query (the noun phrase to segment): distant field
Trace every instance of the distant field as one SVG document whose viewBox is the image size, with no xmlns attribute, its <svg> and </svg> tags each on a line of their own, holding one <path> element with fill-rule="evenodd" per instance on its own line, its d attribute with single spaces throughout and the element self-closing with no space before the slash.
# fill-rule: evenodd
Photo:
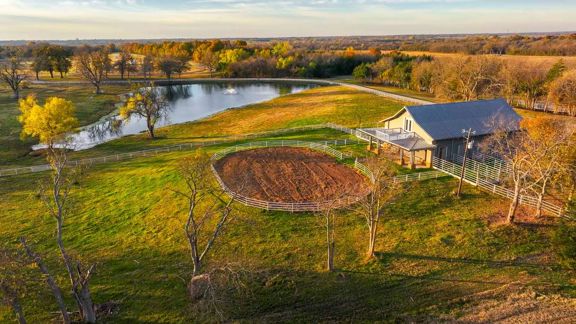
<svg viewBox="0 0 576 324">
<path fill-rule="evenodd" d="M 576 68 L 576 56 L 539 56 L 517 55 L 481 55 L 486 56 L 495 57 L 499 58 L 506 62 L 525 62 L 538 64 L 542 64 L 551 66 L 552 65 L 560 60 L 563 60 L 568 68 Z M 452 58 L 462 56 L 471 56 L 466 54 L 450 53 L 427 52 L 421 51 L 401 51 L 404 53 L 415 56 L 422 55 L 430 55 L 437 58 Z"/>
</svg>

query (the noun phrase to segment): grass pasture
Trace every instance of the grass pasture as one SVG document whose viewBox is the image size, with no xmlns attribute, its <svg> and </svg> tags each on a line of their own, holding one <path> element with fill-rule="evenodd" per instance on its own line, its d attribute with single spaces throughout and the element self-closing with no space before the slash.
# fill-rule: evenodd
<svg viewBox="0 0 576 324">
<path fill-rule="evenodd" d="M 567 67 L 567 68 L 571 69 L 576 68 L 576 56 L 543 56 L 521 55 L 483 55 L 486 56 L 496 57 L 500 59 L 504 62 L 522 62 L 530 64 L 541 64 L 545 66 L 551 66 L 556 63 L 560 60 L 563 60 Z M 472 56 L 458 53 L 441 53 L 437 52 L 417 51 L 403 51 L 401 52 L 412 56 L 429 55 L 439 59 L 448 58 L 452 58 L 464 56 Z M 474 55 L 477 56 L 484 56 L 482 55 Z"/>
<path fill-rule="evenodd" d="M 216 250 L 208 257 L 211 265 L 233 264 L 251 269 L 257 274 L 246 282 L 249 291 L 240 300 L 234 291 L 224 293 L 231 299 L 222 306 L 227 318 L 248 321 L 321 321 L 339 319 L 362 320 L 397 320 L 430 312 L 429 307 L 441 307 L 434 312 L 441 313 L 443 303 L 515 281 L 534 284 L 567 283 L 571 274 L 539 261 L 549 255 L 549 228 L 515 227 L 492 227 L 488 218 L 500 212 L 505 202 L 466 186 L 466 199 L 456 200 L 450 194 L 457 182 L 447 179 L 412 184 L 404 196 L 389 209 L 380 231 L 378 260 L 365 262 L 365 229 L 362 219 L 349 210 L 339 211 L 337 231 L 336 275 L 323 272 L 325 254 L 322 221 L 313 214 L 270 213 L 239 206 L 237 217 L 225 231 Z M 190 270 L 187 247 L 181 231 L 185 203 L 168 189 L 181 186 L 174 170 L 176 161 L 190 153 L 178 152 L 113 164 L 95 166 L 75 188 L 73 211 L 67 219 L 65 242 L 71 250 L 99 264 L 92 288 L 98 302 L 113 300 L 120 301 L 120 312 L 108 322 L 186 322 L 194 319 L 194 312 L 187 305 L 185 282 Z M 46 257 L 53 260 L 57 257 L 53 242 L 53 221 L 42 212 L 41 204 L 34 196 L 35 181 L 46 175 L 37 174 L 2 179 L 0 224 L 11 224 L 0 228 L 4 243 L 13 244 L 19 236 L 26 235 Z M 45 287 L 38 283 L 32 296 L 23 304 L 32 321 L 47 321 L 55 308 Z M 9 320 L 10 314 L 3 310 L 0 319 Z M 575 288 L 569 284 L 566 293 Z"/>
<path fill-rule="evenodd" d="M 219 319 L 238 322 L 326 322 L 330 321 L 387 322 L 459 319 L 463 305 L 482 292 L 488 292 L 513 283 L 527 286 L 543 294 L 560 294 L 576 298 L 575 272 L 557 267 L 549 241 L 555 226 L 500 226 L 496 224 L 507 206 L 506 201 L 466 185 L 462 200 L 451 195 L 457 182 L 450 178 L 411 183 L 398 201 L 388 206 L 379 231 L 376 260 L 366 260 L 367 232 L 363 219 L 352 208 L 337 211 L 335 273 L 325 273 L 325 232 L 319 215 L 264 211 L 237 205 L 235 216 L 208 257 L 208 267 L 229 266 L 247 271 L 241 278 L 243 288 L 221 290 L 223 319 L 189 305 L 185 287 L 191 271 L 188 248 L 182 230 L 186 205 L 182 198 L 169 189 L 183 186 L 175 171 L 176 163 L 192 151 L 182 151 L 93 166 L 73 188 L 70 213 L 66 220 L 64 240 L 69 250 L 98 265 L 91 289 L 96 302 L 117 301 L 119 313 L 102 321 L 108 323 L 170 323 L 213 322 Z M 140 135 L 123 138 L 73 155 L 79 158 L 270 130 L 330 122 L 352 127 L 375 122 L 397 111 L 403 104 L 342 87 L 322 87 L 239 109 L 232 109 L 199 121 L 158 129 L 159 140 L 150 141 Z M 54 222 L 44 211 L 36 193 L 37 182 L 48 174 L 39 173 L 0 178 L 0 243 L 14 248 L 19 237 L 25 235 L 45 258 L 64 286 L 66 282 L 54 243 Z M 43 281 L 29 282 L 29 293 L 23 301 L 24 311 L 31 323 L 54 320 L 55 304 Z M 83 123 L 90 122 L 107 108 L 106 100 L 114 101 L 114 94 L 95 102 L 86 89 L 72 90 L 68 87 L 54 93 L 75 98 Z M 329 138 L 349 138 L 344 134 L 328 128 L 266 137 L 270 139 L 319 140 Z M 357 144 L 338 149 L 357 156 L 366 156 L 365 144 Z M 11 163 L 40 163 L 42 158 L 12 155 Z M 16 124 L 11 124 L 11 132 L 4 136 L 1 143 L 15 143 L 19 131 Z M 0 305 L 0 322 L 12 322 L 12 314 Z M 218 145 L 205 148 L 209 154 L 228 145 Z M 3 101 L 2 111 L 15 111 L 10 103 Z M 72 309 L 73 301 L 67 298 L 67 305 Z M 31 267 L 28 272 L 38 275 L 37 271 Z M 14 146 L 5 153 L 14 154 Z"/>
</svg>

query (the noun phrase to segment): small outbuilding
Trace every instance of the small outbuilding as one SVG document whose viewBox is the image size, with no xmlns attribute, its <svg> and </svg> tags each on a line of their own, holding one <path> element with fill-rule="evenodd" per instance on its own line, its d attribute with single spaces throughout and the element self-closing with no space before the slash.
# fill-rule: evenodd
<svg viewBox="0 0 576 324">
<path fill-rule="evenodd" d="M 382 150 L 394 153 L 399 155 L 399 162 L 413 168 L 419 165 L 430 167 L 434 157 L 446 160 L 452 160 L 459 155 L 463 155 L 465 142 L 463 132 L 472 129 L 473 133 L 473 139 L 477 144 L 482 138 L 495 132 L 497 127 L 505 122 L 507 131 L 518 131 L 521 118 L 504 99 L 495 99 L 493 100 L 485 100 L 404 107 L 394 115 L 379 122 L 384 127 L 357 129 L 357 135 L 369 141 L 369 149 L 381 154 Z M 473 150 L 477 149 L 479 145 L 474 145 Z M 405 160 L 406 156 L 408 160 L 406 164 Z"/>
</svg>

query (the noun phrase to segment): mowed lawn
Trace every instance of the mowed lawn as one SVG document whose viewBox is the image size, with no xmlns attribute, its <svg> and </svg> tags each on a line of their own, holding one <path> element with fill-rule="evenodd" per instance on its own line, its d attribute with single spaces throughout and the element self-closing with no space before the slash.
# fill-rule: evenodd
<svg viewBox="0 0 576 324">
<path fill-rule="evenodd" d="M 241 279 L 245 289 L 222 291 L 222 310 L 226 319 L 252 321 L 277 321 L 382 320 L 387 321 L 402 320 L 425 314 L 432 316 L 451 310 L 443 305 L 459 298 L 514 282 L 528 283 L 546 291 L 557 290 L 555 284 L 563 284 L 565 292 L 574 293 L 574 283 L 568 280 L 573 273 L 556 268 L 550 258 L 549 238 L 552 228 L 491 226 L 488 221 L 506 209 L 506 202 L 467 186 L 465 199 L 455 200 L 451 194 L 456 182 L 449 178 L 411 184 L 401 199 L 388 208 L 379 233 L 378 260 L 366 261 L 364 256 L 367 238 L 364 223 L 354 210 L 338 211 L 336 250 L 336 274 L 324 272 L 325 251 L 323 222 L 318 215 L 266 212 L 237 205 L 236 217 L 220 238 L 216 248 L 208 257 L 208 266 L 225 265 L 250 272 Z M 176 162 L 190 152 L 178 152 L 118 163 L 95 166 L 74 188 L 70 215 L 66 219 L 64 243 L 87 261 L 99 263 L 92 288 L 96 302 L 115 301 L 120 303 L 119 313 L 105 322 L 186 322 L 200 319 L 213 321 L 216 317 L 202 317 L 190 307 L 185 288 L 191 269 L 187 245 L 182 231 L 186 203 L 169 189 L 182 186 L 174 170 Z M 36 174 L 0 179 L 0 235 L 4 244 L 15 247 L 18 237 L 25 235 L 43 255 L 64 286 L 66 282 L 54 243 L 54 222 L 44 211 L 36 195 L 36 182 L 47 174 Z M 25 312 L 32 322 L 48 321 L 56 308 L 46 286 L 40 281 L 31 285 L 32 292 L 23 300 Z M 9 321 L 11 314 L 4 307 L 0 312 L 0 320 Z M 40 275 L 31 268 L 29 273 Z"/>
<path fill-rule="evenodd" d="M 35 95 L 42 104 L 46 98 L 53 96 L 61 97 L 73 101 L 76 106 L 76 114 L 82 126 L 96 121 L 113 111 L 119 99 L 118 95 L 129 91 L 129 86 L 111 85 L 104 86 L 105 93 L 100 95 L 94 95 L 93 88 L 87 85 L 54 85 L 31 85 L 22 91 L 21 96 L 24 97 L 31 94 Z M 29 153 L 31 145 L 38 143 L 33 139 L 20 139 L 21 127 L 17 119 L 20 113 L 17 100 L 11 98 L 12 92 L 4 87 L 0 87 L 0 166 L 10 164 L 25 163 L 28 158 L 27 154 Z"/>
</svg>

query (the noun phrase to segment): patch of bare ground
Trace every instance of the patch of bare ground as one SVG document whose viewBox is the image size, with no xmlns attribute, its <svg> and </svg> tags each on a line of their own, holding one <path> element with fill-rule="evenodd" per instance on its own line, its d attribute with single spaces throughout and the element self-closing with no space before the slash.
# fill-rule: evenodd
<svg viewBox="0 0 576 324">
<path fill-rule="evenodd" d="M 576 316 L 576 299 L 553 294 L 549 295 L 540 294 L 531 288 L 516 284 L 508 284 L 492 290 L 482 292 L 454 300 L 452 304 L 456 310 L 449 314 L 440 315 L 437 319 L 427 319 L 433 322 L 460 323 L 573 323 Z"/>
<path fill-rule="evenodd" d="M 284 147 L 276 147 L 243 151 L 231 154 L 217 161 L 215 167 L 224 183 L 232 190 L 245 196 L 265 201 L 294 203 L 303 202 L 315 202 L 328 201 L 346 196 L 367 194 L 367 179 L 348 166 L 339 163 L 332 157 L 323 153 L 306 148 Z"/>
<path fill-rule="evenodd" d="M 520 206 L 516 214 L 515 219 L 515 225 L 521 226 L 534 227 L 542 227 L 553 226 L 557 224 L 559 219 L 553 216 L 545 215 L 536 218 L 534 209 L 522 206 Z M 507 219 L 508 201 L 502 201 L 497 209 L 499 212 L 488 214 L 486 218 L 487 224 L 492 227 L 496 226 L 507 225 Z"/>
</svg>

